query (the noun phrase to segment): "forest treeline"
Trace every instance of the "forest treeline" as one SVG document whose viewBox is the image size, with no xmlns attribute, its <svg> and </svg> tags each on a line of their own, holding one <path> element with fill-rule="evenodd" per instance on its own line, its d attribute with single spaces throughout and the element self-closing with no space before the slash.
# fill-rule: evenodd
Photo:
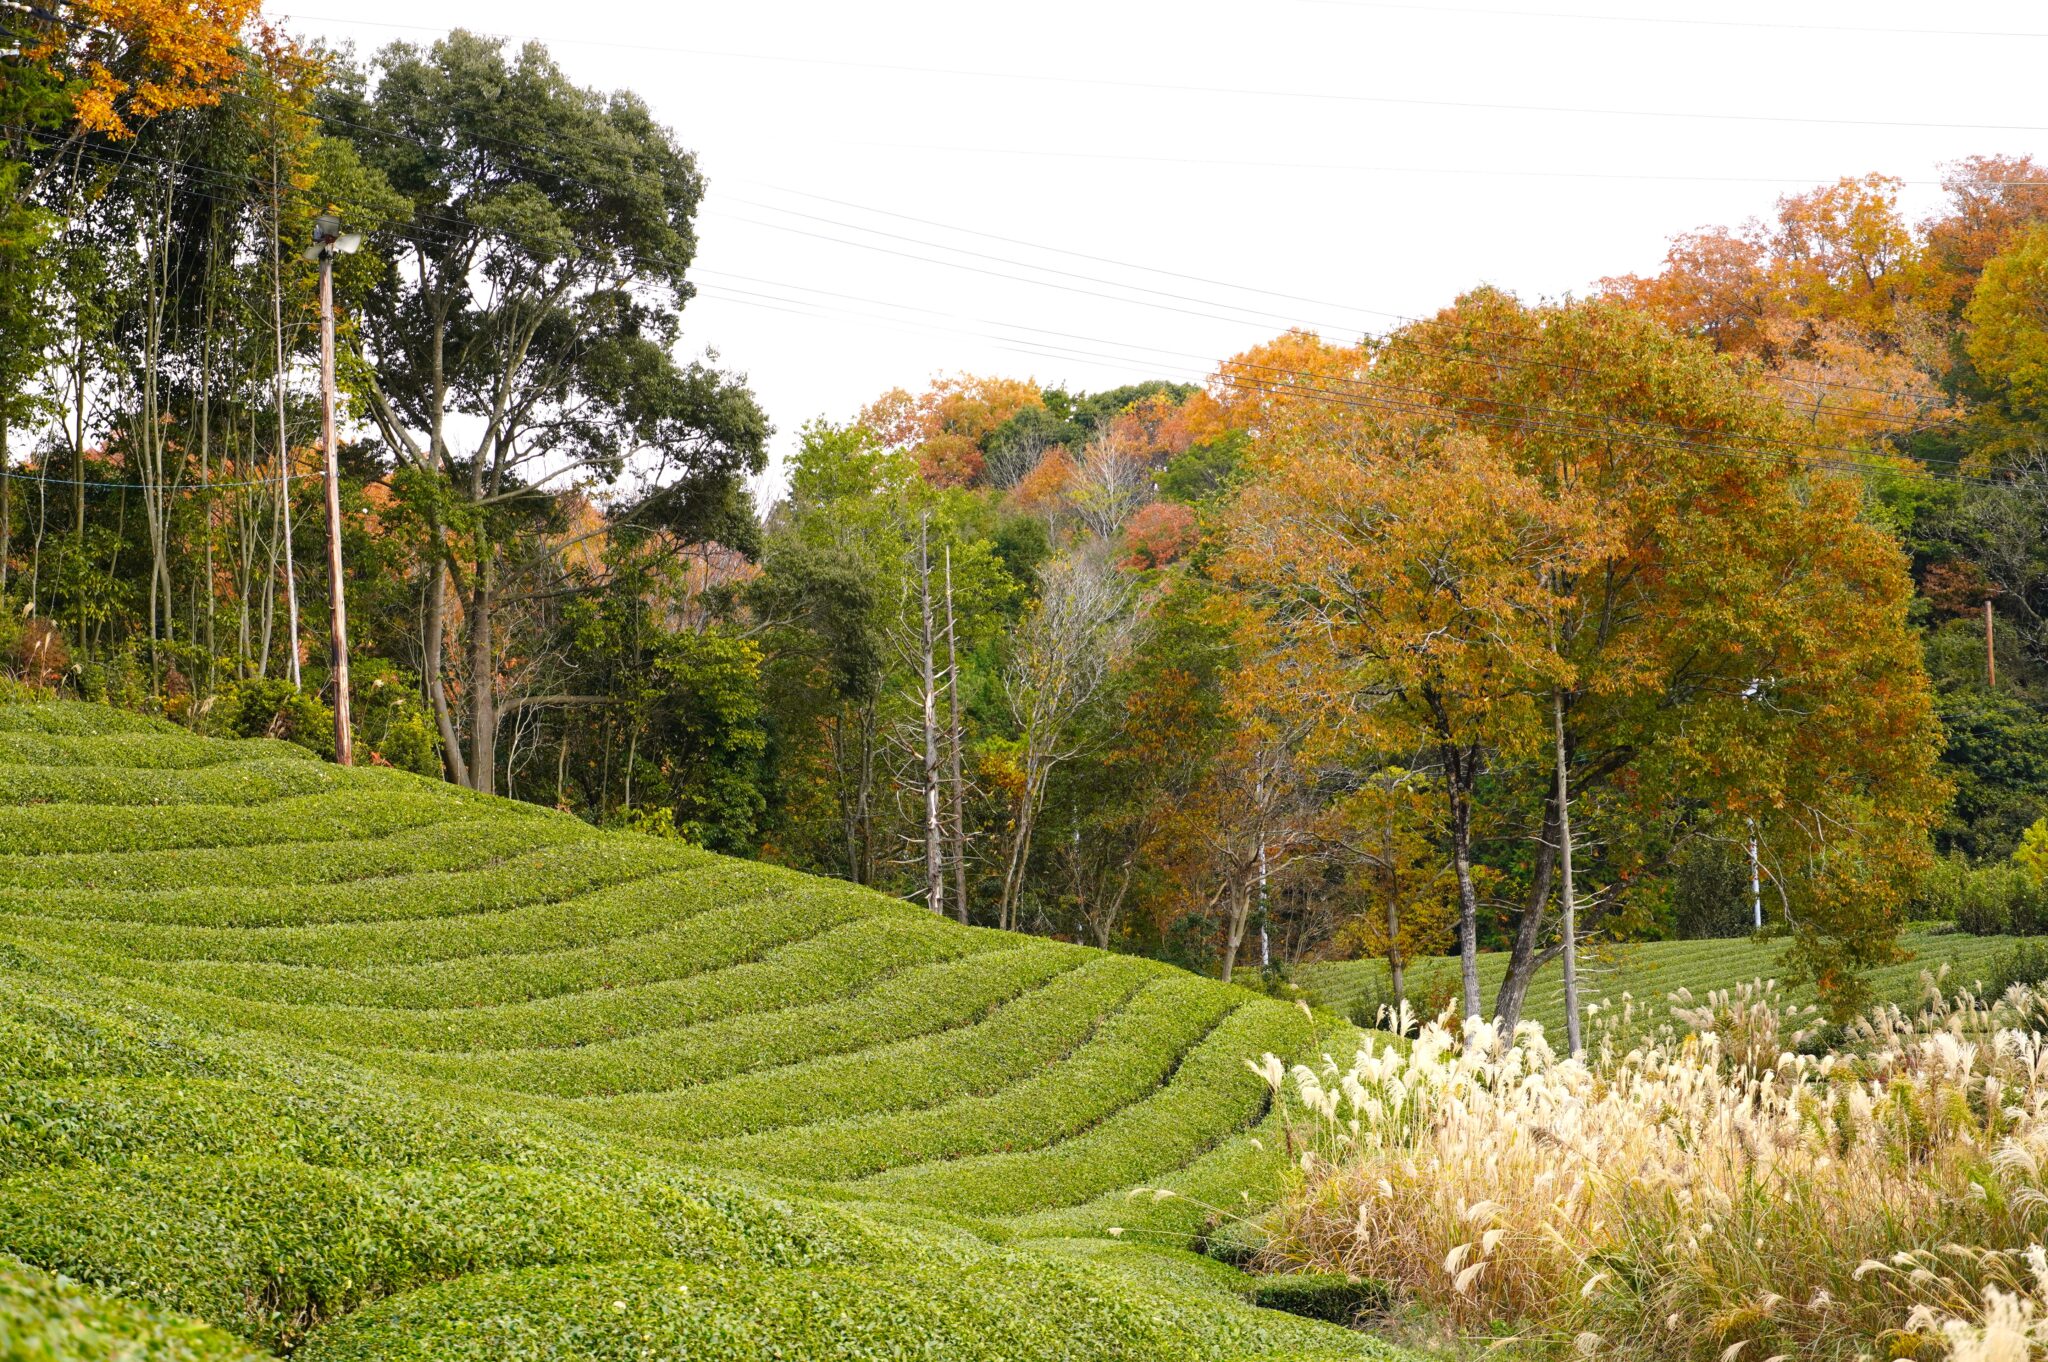
<svg viewBox="0 0 2048 1362">
<path fill-rule="evenodd" d="M 1678 237 L 1655 275 L 1601 280 L 1588 297 L 1534 305 L 1489 288 L 1356 345 L 1293 331 L 1221 363 L 1208 381 L 1077 393 L 1019 378 L 945 375 L 805 427 L 773 505 L 752 503 L 771 430 L 743 377 L 677 355 L 717 338 L 685 334 L 703 174 L 636 96 L 578 88 L 544 52 L 462 33 L 361 58 L 311 48 L 263 22 L 254 0 L 61 0 L 8 9 L 0 119 L 0 657 L 17 682 L 148 709 L 212 733 L 283 736 L 331 753 L 311 221 L 327 211 L 366 241 L 336 264 L 344 533 L 358 758 L 904 894 L 964 920 L 1145 952 L 1223 973 L 1341 954 L 1511 953 L 1498 997 L 1459 1001 L 1517 1017 L 1532 971 L 1580 940 L 1746 933 L 1759 906 L 1797 968 L 1846 1008 L 1909 916 L 2047 842 L 2048 694 L 2048 168 L 1988 155 L 1951 166 L 1940 211 L 1908 222 L 1898 181 L 1874 174 L 1782 198 L 1767 218 Z"/>
</svg>

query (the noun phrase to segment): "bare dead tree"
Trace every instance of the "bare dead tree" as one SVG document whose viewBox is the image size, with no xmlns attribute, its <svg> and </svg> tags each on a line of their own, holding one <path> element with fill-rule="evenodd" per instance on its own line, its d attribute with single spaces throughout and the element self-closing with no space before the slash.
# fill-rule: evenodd
<svg viewBox="0 0 2048 1362">
<path fill-rule="evenodd" d="M 999 906 L 999 925 L 1010 930 L 1016 922 L 1034 835 L 1051 773 L 1081 750 L 1072 733 L 1077 718 L 1099 692 L 1114 668 L 1140 638 L 1144 624 L 1133 587 L 1095 545 L 1095 551 L 1077 551 L 1050 560 L 1041 571 L 1040 594 L 1021 627 L 1003 675 L 1004 695 L 1018 734 L 1019 781 L 1012 802 L 1010 834 Z"/>
<path fill-rule="evenodd" d="M 952 580 L 950 543 L 944 553 L 945 625 L 947 656 L 946 683 L 949 702 L 949 719 L 947 737 L 949 767 L 951 855 L 954 884 L 954 915 L 963 925 L 969 921 L 970 907 L 967 892 L 967 841 L 962 751 L 963 739 L 959 684 L 960 678 Z"/>
<path fill-rule="evenodd" d="M 944 914 L 945 876 L 941 814 L 940 755 L 937 709 L 937 678 L 935 664 L 934 609 L 929 541 L 929 516 L 920 516 L 918 544 L 920 615 L 920 694 L 922 729 L 922 774 L 925 904 L 935 913 Z"/>
<path fill-rule="evenodd" d="M 1126 435 L 1108 428 L 1084 447 L 1069 496 L 1077 515 L 1095 536 L 1106 541 L 1114 538 L 1135 512 L 1153 497 L 1152 470 L 1144 451 Z"/>
</svg>

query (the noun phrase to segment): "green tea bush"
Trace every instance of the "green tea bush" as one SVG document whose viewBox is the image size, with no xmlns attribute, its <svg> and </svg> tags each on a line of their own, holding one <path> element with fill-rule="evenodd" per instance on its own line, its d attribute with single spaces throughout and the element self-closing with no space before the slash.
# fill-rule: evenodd
<svg viewBox="0 0 2048 1362">
<path fill-rule="evenodd" d="M 834 1103 L 832 1120 L 794 1128 L 788 1126 L 699 1148 L 697 1156 L 712 1162 L 786 1176 L 838 1181 L 864 1176 L 896 1166 L 1045 1146 L 1075 1135 L 1140 1100 L 1168 1078 L 1190 1048 L 1199 1043 L 1230 1010 L 1229 1000 L 1214 989 L 1190 987 L 1200 981 L 1167 979 L 1147 985 L 1056 1062 L 1035 1061 L 1012 1086 L 931 1106 L 866 1117 L 848 1116 L 848 1103 Z M 807 1084 L 800 1066 L 787 1077 L 793 1087 Z M 992 1065 L 981 1071 L 1003 1076 L 1016 1065 Z M 972 1077 L 950 1089 L 974 1091 Z"/>
<path fill-rule="evenodd" d="M 1299 1053 L 1309 1038 L 1309 1023 L 1298 1008 L 1259 1000 L 1238 1009 L 1188 1054 L 1162 1087 L 1081 1134 L 1039 1150 L 948 1160 L 889 1170 L 854 1183 L 863 1194 L 983 1216 L 1011 1215 L 1047 1206 L 1073 1205 L 1116 1188 L 1144 1183 L 1175 1170 L 1264 1113 L 1268 1102 L 1263 1082 L 1246 1068 L 1246 1057 L 1268 1051 Z"/>
<path fill-rule="evenodd" d="M 268 806 L 213 806 L 205 819 L 173 819 L 156 807 L 110 807 L 64 803 L 0 807 L 0 847 L 16 855 L 175 850 L 186 848 L 255 847 L 292 837 L 299 841 L 371 839 L 402 831 L 457 821 L 467 808 L 444 799 L 430 789 L 371 788 L 284 799 Z"/>
<path fill-rule="evenodd" d="M 0 703 L 0 1254 L 34 1266 L 0 1274 L 0 1341 L 60 1327 L 71 1354 L 224 1358 L 244 1355 L 223 1332 L 304 1358 L 907 1357 L 1034 1359 L 1381 1356 L 1383 1349 L 1335 1327 L 1251 1306 L 1241 1274 L 1155 1245 L 1186 1242 L 1218 1204 L 1270 1199 L 1289 1163 L 1248 1057 L 1269 1049 L 1304 1058 L 1323 1042 L 1304 1012 L 1143 960 L 958 925 L 863 889 L 632 836 L 382 769 L 340 770 L 285 742 L 200 737 L 156 720 L 82 704 Z"/>
<path fill-rule="evenodd" d="M 358 1056 L 368 1062 L 453 1082 L 508 1091 L 570 1097 L 665 1090 L 820 1055 L 844 1052 L 962 1025 L 1082 964 L 1080 951 L 1051 944 L 973 956 L 892 975 L 863 995 L 760 1014 L 746 1014 L 705 1024 L 569 1048 L 546 1048 L 479 1054 L 365 1052 Z"/>
<path fill-rule="evenodd" d="M 653 876 L 613 889 L 475 918 L 389 924 L 374 935 L 358 923 L 326 929 L 334 941 L 362 948 L 367 963 L 352 969 L 319 957 L 310 942 L 299 960 L 150 958 L 75 946 L 72 956 L 107 974 L 167 984 L 214 997 L 206 1006 L 225 1007 L 228 998 L 274 1005 L 233 1014 L 238 1024 L 293 1028 L 301 1026 L 295 1006 L 347 1006 L 365 1026 L 379 1025 L 379 1013 L 480 1012 L 477 1035 L 487 1043 L 494 1009 L 673 980 L 764 950 L 865 919 L 860 905 L 844 899 L 720 893 L 699 873 Z M 446 1046 L 463 1042 L 462 1028 L 436 1027 Z M 400 1018 L 390 1025 L 430 1027 L 433 1017 Z M 732 932 L 737 946 L 726 946 L 719 933 Z"/>
<path fill-rule="evenodd" d="M 72 1359 L 145 1359 L 149 1362 L 256 1362 L 262 1355 L 210 1325 L 152 1310 L 138 1304 L 93 1292 L 63 1277 L 34 1269 L 9 1256 L 0 1255 L 0 1360 L 7 1362 L 68 1362 Z"/>
<path fill-rule="evenodd" d="M 1352 1326 L 1368 1315 L 1384 1311 L 1391 1302 L 1391 1293 L 1383 1283 L 1338 1274 L 1320 1273 L 1297 1273 L 1259 1278 L 1251 1293 L 1253 1302 L 1262 1307 L 1347 1326 Z"/>
<path fill-rule="evenodd" d="M 313 1326 L 377 1298 L 427 1282 L 495 1268 L 551 1263 L 670 1258 L 728 1261 L 745 1249 L 715 1211 L 687 1195 L 687 1184 L 655 1183 L 645 1199 L 638 1181 L 489 1165 L 443 1163 L 372 1173 L 270 1159 L 206 1159 L 63 1171 L 0 1183 L 0 1239 L 21 1255 L 79 1278 L 225 1323 L 266 1346 L 289 1349 Z"/>
<path fill-rule="evenodd" d="M 561 877 L 565 866 L 581 861 L 602 863 L 606 868 L 674 865 L 675 858 L 627 858 L 572 820 L 473 818 L 397 830 L 379 838 L 275 843 L 271 845 L 48 854 L 0 859 L 0 887 L 68 891 L 42 895 L 44 910 L 54 916 L 139 917 L 163 921 L 227 921 L 226 914 L 208 913 L 180 917 L 161 910 L 157 897 L 129 899 L 120 890 L 168 890 L 192 896 L 193 882 L 227 890 L 289 886 L 313 892 L 312 886 L 345 885 L 362 888 L 368 903 L 362 908 L 323 915 L 303 903 L 286 910 L 286 920 L 310 922 L 344 920 L 356 914 L 381 916 L 375 892 L 397 882 L 439 872 L 524 879 L 545 871 Z"/>
<path fill-rule="evenodd" d="M 952 961 L 991 949 L 998 944 L 952 934 L 917 931 L 914 925 L 886 919 L 841 921 L 824 914 L 762 912 L 758 909 L 708 909 L 683 930 L 639 942 L 627 957 L 645 974 L 659 968 L 658 978 L 626 978 L 512 1002 L 484 1002 L 426 1007 L 300 1005 L 244 999 L 184 1000 L 184 1011 L 223 1018 L 240 1026 L 317 1036 L 323 1044 L 453 1053 L 566 1048 L 693 1026 L 749 1012 L 767 1012 L 800 1005 L 835 987 L 857 992 L 900 970 Z"/>
</svg>

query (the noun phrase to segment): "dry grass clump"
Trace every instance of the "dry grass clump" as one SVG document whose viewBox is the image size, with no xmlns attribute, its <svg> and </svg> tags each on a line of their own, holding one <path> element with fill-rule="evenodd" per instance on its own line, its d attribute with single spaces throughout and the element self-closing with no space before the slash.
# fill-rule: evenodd
<svg viewBox="0 0 2048 1362">
<path fill-rule="evenodd" d="M 1665 1027 L 1622 1050 L 1629 1018 L 1617 1018 L 1588 1058 L 1560 1057 L 1532 1024 L 1505 1038 L 1481 1023 L 1454 1037 L 1440 1021 L 1409 1046 L 1368 1040 L 1348 1066 L 1255 1064 L 1293 1114 L 1304 1176 L 1296 1192 L 1264 1221 L 1263 1263 L 1270 1268 L 1334 1270 L 1387 1280 L 1467 1333 L 1512 1334 L 1534 1348 L 1585 1355 L 1765 1362 L 1775 1358 L 1954 1357 L 1960 1362 L 2014 1362 L 2048 1346 L 2048 1292 L 2037 1242 L 2048 1211 L 2048 996 L 2017 989 L 2000 999 L 1945 1001 L 1931 978 L 1927 1005 L 1914 1014 L 1888 1006 L 1854 1025 L 1842 1050 L 1814 1056 L 1792 1048 L 1813 1039 L 1768 983 L 1680 1003 L 1695 1035 Z"/>
</svg>

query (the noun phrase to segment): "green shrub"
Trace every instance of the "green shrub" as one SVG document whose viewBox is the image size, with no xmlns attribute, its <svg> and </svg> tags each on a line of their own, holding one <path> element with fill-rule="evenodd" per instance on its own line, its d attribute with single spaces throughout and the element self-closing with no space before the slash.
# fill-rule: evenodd
<svg viewBox="0 0 2048 1362">
<path fill-rule="evenodd" d="M 1907 913 L 1910 920 L 1922 922 L 1957 922 L 1963 914 L 1972 869 L 1966 857 L 1954 852 L 1936 858 L 1917 876 L 1908 900 Z"/>
<path fill-rule="evenodd" d="M 745 1014 L 703 1024 L 566 1048 L 553 1047 L 474 1054 L 363 1052 L 364 1061 L 453 1082 L 515 1092 L 578 1098 L 673 1089 L 781 1064 L 855 1050 L 960 1026 L 1084 963 L 1081 951 L 1049 943 L 967 957 L 893 975 L 860 997 L 817 1002 L 769 1013 Z"/>
<path fill-rule="evenodd" d="M 293 685 L 284 678 L 258 677 L 233 682 L 221 692 L 209 716 L 220 731 L 232 737 L 276 739 L 296 745 L 332 761 L 335 754 L 334 711 L 313 693 Z"/>
<path fill-rule="evenodd" d="M 1689 841 L 1673 863 L 1669 889 L 1671 910 L 1678 937 L 1687 940 L 1725 939 L 1749 936 L 1753 929 L 1750 868 L 1745 852 L 1724 841 Z"/>
<path fill-rule="evenodd" d="M 1962 930 L 1978 935 L 2034 935 L 2048 932 L 2048 881 L 2037 880 L 2023 867 L 2010 863 L 1972 868 L 1964 882 L 1955 921 Z"/>
<path fill-rule="evenodd" d="M 1350 1327 L 1366 1316 L 1385 1311 L 1392 1297 L 1384 1283 L 1339 1274 L 1301 1273 L 1259 1278 L 1251 1296 L 1257 1306 Z"/>
<path fill-rule="evenodd" d="M 1246 1066 L 1246 1058 L 1264 1052 L 1301 1053 L 1310 1041 L 1308 1021 L 1297 1007 L 1256 1000 L 1237 1010 L 1188 1054 L 1165 1085 L 1081 1134 L 1039 1150 L 940 1161 L 886 1171 L 853 1184 L 865 1195 L 983 1216 L 1000 1216 L 1083 1202 L 1115 1188 L 1143 1184 L 1177 1169 L 1266 1112 L 1268 1095 L 1263 1082 Z"/>
<path fill-rule="evenodd" d="M 206 1159 L 75 1169 L 13 1179 L 0 1186 L 0 1241 L 17 1254 L 79 1278 L 223 1323 L 272 1348 L 291 1348 L 309 1329 L 380 1297 L 466 1273 L 537 1264 L 661 1258 L 729 1262 L 749 1249 L 685 1180 L 607 1177 L 449 1161 L 385 1172 L 360 1172 L 274 1159 Z"/>
<path fill-rule="evenodd" d="M 695 913 L 688 928 L 638 940 L 623 954 L 648 978 L 617 977 L 568 992 L 554 992 L 516 1001 L 461 1003 L 462 993 L 440 992 L 441 1007 L 301 1004 L 250 999 L 176 999 L 188 1014 L 214 1016 L 245 1027 L 317 1037 L 325 1044 L 430 1051 L 447 1054 L 573 1047 L 801 1005 L 837 988 L 855 991 L 900 970 L 960 959 L 992 948 L 984 938 L 926 931 L 887 918 L 844 921 L 834 912 L 764 911 L 760 904 Z"/>
<path fill-rule="evenodd" d="M 11 1257 L 0 1255 L 0 1362 L 67 1362 L 102 1358 L 154 1362 L 255 1362 L 261 1356 L 230 1336 L 206 1324 L 150 1310 L 135 1303 L 92 1292 L 67 1279 L 34 1269 Z"/>
<path fill-rule="evenodd" d="M 2038 988 L 2048 984 L 2048 943 L 2028 940 L 2015 943 L 1990 958 L 1964 984 L 1973 988 L 1986 998 L 1996 998 L 2015 985 Z"/>
<path fill-rule="evenodd" d="M 1156 1281 L 1119 1291 L 1118 1275 L 1033 1254 L 926 1238 L 914 1253 L 852 1269 L 711 1270 L 667 1263 L 542 1269 L 478 1275 L 382 1303 L 317 1334 L 300 1356 L 308 1362 L 566 1362 L 570 1358 L 617 1362 L 653 1357 L 844 1359 L 848 1362 L 896 1362 L 913 1356 L 959 1362 L 1215 1362 L 1316 1349 L 1321 1356 L 1385 1357 L 1386 1349 L 1317 1324 L 1252 1309 L 1219 1291 Z"/>
<path fill-rule="evenodd" d="M 1152 1092 L 1231 1009 L 1227 997 L 1195 980 L 1162 979 L 1146 986 L 1095 1026 L 1055 1026 L 1026 1034 L 1010 1047 L 1013 1053 L 967 1067 L 939 1090 L 962 1095 L 945 1102 L 861 1117 L 848 1102 L 830 1105 L 831 1118 L 807 1126 L 781 1122 L 759 1134 L 698 1147 L 693 1156 L 714 1163 L 786 1176 L 841 1181 L 904 1165 L 1045 1146 L 1079 1134 Z M 846 1073 L 895 1094 L 900 1090 L 887 1055 Z M 811 1086 L 803 1065 L 794 1067 L 783 1080 L 793 1090 Z M 1090 1010 L 1068 1006 L 1062 1014 L 1088 1022 L 1098 1020 Z M 938 1089 L 927 1068 L 920 1088 Z M 1060 1054 L 1058 1044 L 1075 1040 L 1080 1042 Z"/>
<path fill-rule="evenodd" d="M 220 1014 L 244 1025 L 291 1030 L 320 1020 L 291 1007 L 346 1007 L 371 1043 L 398 1043 L 411 1027 L 417 1035 L 439 1034 L 441 1049 L 462 1042 L 472 1013 L 479 1045 L 493 1046 L 493 1020 L 513 1013 L 492 1011 L 673 980 L 789 942 L 800 941 L 849 922 L 876 919 L 885 931 L 902 926 L 901 915 L 877 912 L 888 901 L 822 895 L 803 898 L 749 892 L 722 875 L 684 872 L 648 877 L 614 888 L 475 917 L 347 925 L 291 936 L 300 958 L 138 958 L 124 950 L 75 949 L 76 957 L 107 974 L 167 984 L 214 996 L 205 1006 L 226 1009 L 225 999 L 246 999 L 268 1007 Z M 353 946 L 364 963 L 352 969 L 332 958 Z M 266 929 L 266 938 L 287 956 L 284 932 Z M 390 1042 L 374 1038 L 372 1027 L 395 1026 Z"/>
</svg>

